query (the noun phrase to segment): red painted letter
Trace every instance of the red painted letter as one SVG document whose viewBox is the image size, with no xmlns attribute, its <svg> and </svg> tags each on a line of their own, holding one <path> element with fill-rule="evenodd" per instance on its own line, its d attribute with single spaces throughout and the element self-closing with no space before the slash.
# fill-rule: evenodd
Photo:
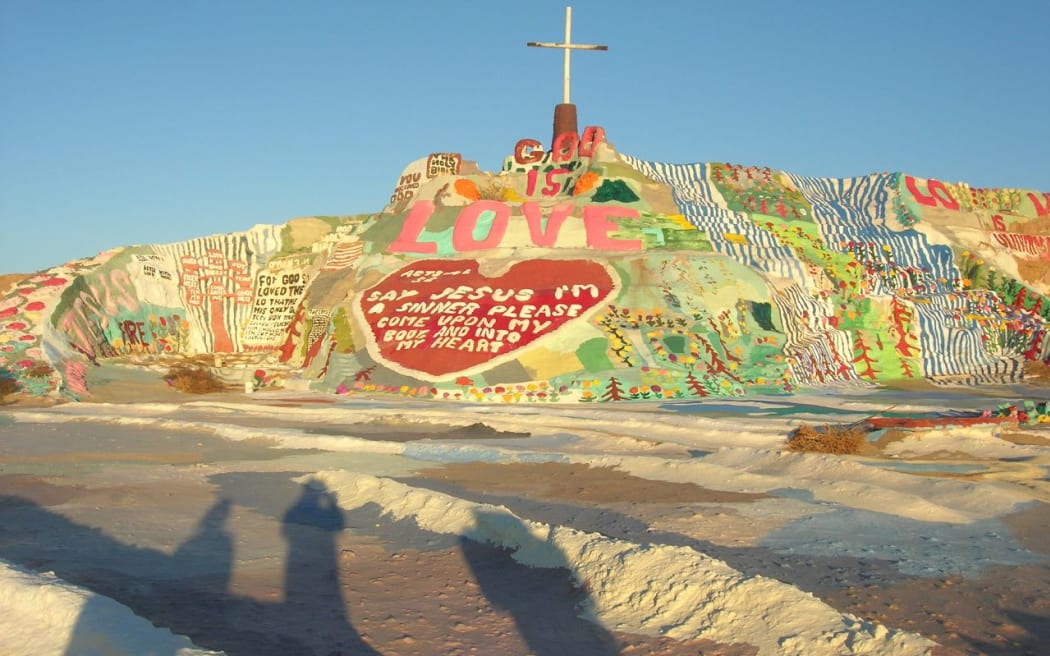
<svg viewBox="0 0 1050 656">
<path fill-rule="evenodd" d="M 938 180 L 928 179 L 926 184 L 929 195 L 922 194 L 917 185 L 914 177 L 906 174 L 905 179 L 907 187 L 917 202 L 923 205 L 934 207 L 941 205 L 948 209 L 955 210 L 960 210 L 959 202 L 953 199 L 944 184 Z"/>
<path fill-rule="evenodd" d="M 541 207 L 535 202 L 527 202 L 522 204 L 522 211 L 526 219 L 532 241 L 536 246 L 545 247 L 554 247 L 562 225 L 573 209 L 573 204 L 569 203 L 557 205 L 551 208 L 550 215 L 544 223 Z"/>
<path fill-rule="evenodd" d="M 638 219 L 638 213 L 635 209 L 616 206 L 599 206 L 591 205 L 584 208 L 584 222 L 588 245 L 593 248 L 604 250 L 626 251 L 631 250 L 642 250 L 642 242 L 638 240 L 622 240 L 609 237 L 609 233 L 617 229 L 617 225 L 609 217 L 614 216 L 634 219 Z"/>
<path fill-rule="evenodd" d="M 1044 193 L 1044 202 L 1041 206 L 1037 195 L 1033 193 L 1029 193 L 1027 194 L 1035 209 L 1037 217 L 1047 216 L 1050 212 L 1050 193 Z"/>
<path fill-rule="evenodd" d="M 514 155 L 515 161 L 519 164 L 529 164 L 538 162 L 542 160 L 544 156 L 541 143 L 534 139 L 520 139 L 517 143 L 514 150 Z"/>
<path fill-rule="evenodd" d="M 546 172 L 546 185 L 540 192 L 545 196 L 555 196 L 562 188 L 562 183 L 554 179 L 558 176 L 567 175 L 571 172 L 563 167 Z"/>
<path fill-rule="evenodd" d="M 432 242 L 419 243 L 417 240 L 429 218 L 433 214 L 434 206 L 432 201 L 420 200 L 413 205 L 403 224 L 401 232 L 396 240 L 388 248 L 393 252 L 437 254 L 437 244 Z"/>
<path fill-rule="evenodd" d="M 497 247 L 507 230 L 510 213 L 510 207 L 503 202 L 492 200 L 480 200 L 473 203 L 462 210 L 457 218 L 453 233 L 453 247 L 460 252 Z M 479 217 L 486 212 L 491 212 L 495 215 L 493 219 L 487 236 L 479 241 L 474 238 L 474 233 Z"/>
<path fill-rule="evenodd" d="M 573 157 L 579 145 L 579 136 L 574 132 L 568 132 L 558 135 L 554 142 L 552 149 L 552 161 L 557 163 L 562 162 L 567 162 L 573 159 Z"/>
<path fill-rule="evenodd" d="M 959 203 L 951 195 L 944 183 L 930 178 L 927 182 L 927 189 L 945 208 L 956 211 L 960 209 Z"/>
<path fill-rule="evenodd" d="M 579 146 L 579 156 L 582 158 L 590 158 L 593 154 L 594 148 L 599 144 L 605 141 L 605 133 L 604 128 L 596 126 L 587 126 L 584 130 Z"/>
</svg>

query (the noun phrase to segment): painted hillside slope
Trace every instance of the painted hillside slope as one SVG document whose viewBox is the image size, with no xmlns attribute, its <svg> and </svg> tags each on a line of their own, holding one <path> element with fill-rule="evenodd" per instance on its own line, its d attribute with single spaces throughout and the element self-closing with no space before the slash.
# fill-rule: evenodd
<svg viewBox="0 0 1050 656">
<path fill-rule="evenodd" d="M 791 392 L 808 386 L 885 383 L 909 378 L 972 385 L 1020 381 L 1030 364 L 1050 361 L 1050 193 L 978 189 L 898 173 L 828 180 L 724 163 L 677 165 L 649 162 L 614 152 L 600 128 L 588 128 L 581 138 L 571 134 L 546 153 L 537 140 L 521 140 L 498 174 L 482 172 L 455 153 L 434 153 L 407 166 L 382 213 L 344 217 L 313 217 L 172 244 L 120 248 L 27 277 L 0 299 L 0 376 L 29 394 L 89 395 L 95 365 L 134 363 L 159 367 L 191 357 L 215 367 L 230 382 L 264 384 L 280 379 L 336 393 L 387 393 L 453 400 L 598 402 Z"/>
</svg>

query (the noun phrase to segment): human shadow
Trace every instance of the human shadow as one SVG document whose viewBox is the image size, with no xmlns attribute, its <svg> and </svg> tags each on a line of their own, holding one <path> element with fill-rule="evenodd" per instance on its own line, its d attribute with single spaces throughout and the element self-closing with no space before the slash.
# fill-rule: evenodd
<svg viewBox="0 0 1050 656">
<path fill-rule="evenodd" d="M 347 612 L 340 575 L 337 540 L 338 535 L 346 526 L 345 519 L 334 495 L 318 480 L 312 479 L 303 484 L 299 500 L 284 514 L 282 528 L 288 551 L 284 578 L 285 608 L 288 612 L 324 613 L 327 617 L 318 622 L 318 633 L 323 643 L 332 647 L 327 656 L 378 656 L 379 652 L 366 643 L 347 618 Z"/>
<path fill-rule="evenodd" d="M 479 539 L 487 534 L 511 536 L 509 540 L 516 543 L 513 547 L 497 546 L 466 537 L 460 539 L 461 551 L 484 595 L 493 606 L 511 615 L 522 638 L 534 656 L 611 656 L 620 654 L 619 646 L 613 635 L 600 625 L 580 616 L 580 606 L 587 602 L 587 593 L 574 582 L 566 556 L 555 545 L 536 539 L 517 518 L 508 514 L 476 511 Z M 544 560 L 544 567 L 531 567 L 516 560 L 515 554 L 536 554 Z"/>
<path fill-rule="evenodd" d="M 166 570 L 180 574 L 179 585 L 183 586 L 192 578 L 200 600 L 224 596 L 228 588 L 233 558 L 233 540 L 226 528 L 226 521 L 230 514 L 231 499 L 221 498 L 202 517 L 193 535 L 176 550 Z M 114 645 L 123 638 L 112 636 L 112 627 L 117 623 L 130 621 L 115 601 L 107 597 L 97 595 L 88 599 L 81 610 L 65 651 L 65 656 L 90 656 L 120 652 L 122 648 L 139 648 L 143 645 Z M 177 654 L 188 646 L 182 636 L 153 634 L 150 639 L 156 642 L 148 646 L 153 654 Z"/>
<path fill-rule="evenodd" d="M 116 649 L 124 638 L 107 630 L 117 622 L 128 622 L 127 609 L 155 626 L 168 629 L 174 636 L 145 627 L 153 656 L 174 656 L 188 646 L 182 635 L 200 647 L 224 652 L 229 656 L 380 656 L 350 624 L 340 583 L 337 537 L 345 522 L 332 494 L 316 485 L 297 486 L 298 497 L 281 518 L 287 553 L 284 600 L 270 601 L 233 593 L 230 589 L 236 542 L 228 525 L 233 505 L 231 498 L 218 499 L 201 518 L 193 534 L 170 555 L 160 550 L 123 543 L 92 527 L 81 525 L 20 496 L 0 495 L 0 558 L 33 570 L 49 570 L 64 581 L 98 594 L 85 602 L 64 652 L 65 656 L 89 656 L 112 653 L 135 653 Z"/>
<path fill-rule="evenodd" d="M 1002 639 L 996 642 L 970 636 L 963 636 L 968 644 L 979 653 L 985 656 L 1038 656 L 1046 653 L 1050 644 L 1050 621 L 1047 617 L 1016 610 L 1008 610 L 1005 614 L 1013 625 L 1019 628 L 1022 635 L 1012 635 L 1013 640 Z"/>
<path fill-rule="evenodd" d="M 201 583 L 202 588 L 214 594 L 222 594 L 228 591 L 234 557 L 234 539 L 226 527 L 233 501 L 227 497 L 223 497 L 208 510 L 198 523 L 195 533 L 176 550 L 172 557 L 172 569 L 177 572 L 187 573 L 196 571 L 201 563 L 208 563 L 208 571 Z"/>
</svg>

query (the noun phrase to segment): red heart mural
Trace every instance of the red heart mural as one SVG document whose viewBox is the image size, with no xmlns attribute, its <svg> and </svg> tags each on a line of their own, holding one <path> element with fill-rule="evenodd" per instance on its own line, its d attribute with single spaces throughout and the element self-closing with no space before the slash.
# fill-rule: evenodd
<svg viewBox="0 0 1050 656">
<path fill-rule="evenodd" d="M 395 272 L 359 296 L 356 309 L 371 329 L 369 350 L 376 359 L 401 372 L 436 380 L 455 374 L 465 373 L 504 362 L 522 349 L 576 321 L 581 320 L 611 295 L 618 285 L 609 270 L 601 263 L 585 260 L 546 260 L 520 261 L 495 278 L 481 273 L 477 260 L 429 260 L 416 262 Z"/>
</svg>

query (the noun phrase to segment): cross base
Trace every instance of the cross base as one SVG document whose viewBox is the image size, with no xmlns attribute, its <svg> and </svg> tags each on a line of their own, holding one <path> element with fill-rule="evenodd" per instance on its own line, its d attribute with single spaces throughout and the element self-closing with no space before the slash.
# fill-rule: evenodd
<svg viewBox="0 0 1050 656">
<path fill-rule="evenodd" d="M 553 149 L 559 135 L 566 133 L 578 133 L 578 126 L 576 105 L 569 103 L 562 103 L 555 106 L 551 147 Z"/>
</svg>

